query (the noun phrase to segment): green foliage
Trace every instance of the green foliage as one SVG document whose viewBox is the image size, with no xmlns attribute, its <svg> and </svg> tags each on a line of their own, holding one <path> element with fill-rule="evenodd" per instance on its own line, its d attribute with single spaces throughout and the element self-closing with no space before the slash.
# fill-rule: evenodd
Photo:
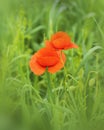
<svg viewBox="0 0 104 130">
<path fill-rule="evenodd" d="M 99 1 L 95 0 L 64 0 L 54 0 L 56 1 L 48 0 L 44 1 L 38 0 L 18 0 L 7 0 L 7 2 L 0 1 L 0 14 L 1 18 L 0 27 L 0 130 L 45 130 L 90 130 L 103 130 L 104 126 L 104 87 L 103 89 L 104 81 L 104 43 L 104 15 L 103 11 L 104 5 L 104 1 L 100 0 Z M 73 42 L 78 43 L 79 49 L 65 51 L 67 57 L 67 61 L 64 68 L 55 74 L 50 75 L 49 81 L 47 86 L 47 74 L 38 77 L 31 72 L 29 68 L 29 62 L 31 55 L 44 45 L 44 40 L 49 38 L 51 34 L 60 30 L 67 32 L 71 37 Z M 50 91 L 49 97 L 47 99 L 47 91 Z M 51 90 L 49 90 L 49 86 L 51 86 Z M 52 98 L 52 100 L 48 99 Z"/>
</svg>

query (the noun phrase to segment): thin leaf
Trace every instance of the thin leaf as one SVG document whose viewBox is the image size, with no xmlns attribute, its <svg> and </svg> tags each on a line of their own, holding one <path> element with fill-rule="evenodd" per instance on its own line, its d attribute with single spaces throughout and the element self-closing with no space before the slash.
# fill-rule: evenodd
<svg viewBox="0 0 104 130">
<path fill-rule="evenodd" d="M 78 73 L 80 69 L 85 63 L 88 59 L 92 53 L 99 49 L 103 49 L 102 48 L 101 46 L 96 46 L 92 48 L 85 54 L 85 55 L 82 61 L 77 70 L 76 75 Z"/>
</svg>

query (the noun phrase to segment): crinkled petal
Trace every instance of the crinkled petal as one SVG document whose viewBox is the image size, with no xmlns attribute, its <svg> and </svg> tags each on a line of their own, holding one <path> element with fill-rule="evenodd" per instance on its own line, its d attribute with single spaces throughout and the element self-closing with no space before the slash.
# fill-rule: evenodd
<svg viewBox="0 0 104 130">
<path fill-rule="evenodd" d="M 52 66 L 56 64 L 59 60 L 58 55 L 57 57 L 53 56 L 54 57 L 51 56 L 47 57 L 49 56 L 45 57 L 41 57 L 37 59 L 37 62 L 42 66 Z"/>
<path fill-rule="evenodd" d="M 63 38 L 62 37 L 68 40 L 70 40 L 70 38 L 67 33 L 60 31 L 52 35 L 51 39 L 52 41 L 59 38 Z"/>
<path fill-rule="evenodd" d="M 60 38 L 55 40 L 52 42 L 52 44 L 54 47 L 55 48 L 60 49 L 64 49 L 65 45 L 65 39 Z"/>
<path fill-rule="evenodd" d="M 67 49 L 78 48 L 78 47 L 79 46 L 74 43 L 69 43 L 71 44 L 67 44 L 67 47 L 66 45 L 64 49 Z"/>
<path fill-rule="evenodd" d="M 48 68 L 48 72 L 53 73 L 57 72 L 58 71 L 62 68 L 63 68 L 66 60 L 66 58 L 65 54 L 60 51 L 58 51 L 58 54 L 60 57 L 59 63 L 58 61 L 57 64 L 53 66 L 49 67 Z"/>
<path fill-rule="evenodd" d="M 35 53 L 32 57 L 29 64 L 30 66 L 31 71 L 35 74 L 38 75 L 40 75 L 44 73 L 46 68 L 47 67 L 44 67 L 37 63 L 37 53 Z"/>
<path fill-rule="evenodd" d="M 57 58 L 57 53 L 56 52 L 53 48 L 43 47 L 45 48 L 41 48 L 37 53 L 37 57 L 44 57 L 49 56 L 47 57 L 52 56 L 56 56 Z"/>
<path fill-rule="evenodd" d="M 51 42 L 51 41 L 46 40 L 45 42 L 45 46 L 50 49 L 54 49 L 55 50 Z"/>
</svg>

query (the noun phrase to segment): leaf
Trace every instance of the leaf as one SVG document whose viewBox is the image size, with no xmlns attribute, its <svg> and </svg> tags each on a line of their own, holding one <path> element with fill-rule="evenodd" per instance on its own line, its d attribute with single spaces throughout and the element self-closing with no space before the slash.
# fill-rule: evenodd
<svg viewBox="0 0 104 130">
<path fill-rule="evenodd" d="M 84 65 L 87 60 L 88 60 L 89 56 L 91 56 L 92 53 L 99 49 L 103 49 L 102 48 L 101 46 L 96 46 L 92 48 L 87 52 L 82 60 L 82 61 L 77 70 L 76 74 L 79 72 L 80 68 Z"/>
<path fill-rule="evenodd" d="M 86 54 L 83 59 L 83 62 L 85 62 L 90 55 L 95 51 L 98 49 L 102 49 L 102 47 L 100 46 L 96 46 L 92 48 L 86 53 Z"/>
<path fill-rule="evenodd" d="M 46 27 L 42 25 L 40 26 L 39 26 L 35 28 L 30 31 L 26 32 L 29 34 L 33 34 L 39 31 L 40 30 L 44 29 Z"/>
</svg>

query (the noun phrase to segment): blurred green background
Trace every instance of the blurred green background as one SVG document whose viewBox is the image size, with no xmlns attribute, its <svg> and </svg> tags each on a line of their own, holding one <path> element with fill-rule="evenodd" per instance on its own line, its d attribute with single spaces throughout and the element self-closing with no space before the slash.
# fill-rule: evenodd
<svg viewBox="0 0 104 130">
<path fill-rule="evenodd" d="M 104 130 L 104 1 L 102 0 L 44 0 L 46 1 L 38 0 L 8 0 L 4 1 L 0 0 L 0 130 L 68 130 Z M 45 74 L 38 77 L 31 72 L 29 68 L 29 62 L 31 55 L 39 49 L 44 46 L 44 40 L 49 39 L 51 34 L 52 34 L 58 31 L 64 31 L 68 33 L 72 39 L 79 47 L 79 49 L 64 51 L 67 56 L 67 61 L 65 65 L 66 73 L 65 73 L 64 69 L 53 75 L 51 75 L 51 81 L 54 98 L 54 102 L 53 103 L 47 100 L 46 96 L 47 90 L 47 79 Z"/>
</svg>

